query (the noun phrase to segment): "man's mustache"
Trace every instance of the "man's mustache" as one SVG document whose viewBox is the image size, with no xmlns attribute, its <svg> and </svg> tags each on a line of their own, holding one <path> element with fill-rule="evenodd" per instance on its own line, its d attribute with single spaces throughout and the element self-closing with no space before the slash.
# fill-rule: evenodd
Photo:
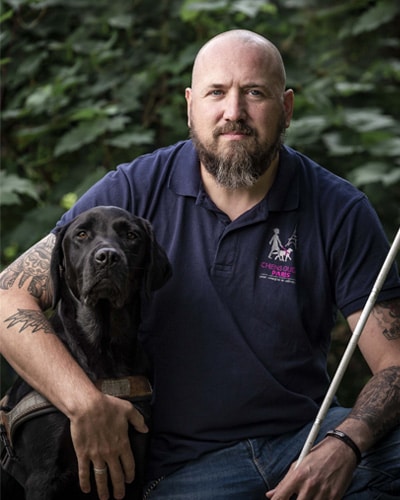
<svg viewBox="0 0 400 500">
<path fill-rule="evenodd" d="M 227 122 L 224 126 L 218 127 L 214 129 L 213 133 L 213 137 L 216 138 L 220 135 L 228 133 L 235 133 L 235 132 L 250 136 L 255 136 L 255 131 L 251 127 L 246 124 L 242 122 Z"/>
</svg>

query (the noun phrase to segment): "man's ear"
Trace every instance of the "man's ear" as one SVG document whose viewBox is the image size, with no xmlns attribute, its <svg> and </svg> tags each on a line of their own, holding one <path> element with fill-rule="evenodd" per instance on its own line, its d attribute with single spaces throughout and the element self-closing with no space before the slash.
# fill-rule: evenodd
<svg viewBox="0 0 400 500">
<path fill-rule="evenodd" d="M 192 93 L 192 89 L 189 87 L 185 89 L 185 97 L 187 104 L 187 123 L 189 128 L 191 128 L 191 109 Z"/>
<path fill-rule="evenodd" d="M 292 89 L 289 89 L 284 92 L 283 97 L 284 108 L 285 116 L 285 124 L 286 128 L 289 128 L 291 120 L 293 115 L 294 107 L 294 93 Z"/>
</svg>

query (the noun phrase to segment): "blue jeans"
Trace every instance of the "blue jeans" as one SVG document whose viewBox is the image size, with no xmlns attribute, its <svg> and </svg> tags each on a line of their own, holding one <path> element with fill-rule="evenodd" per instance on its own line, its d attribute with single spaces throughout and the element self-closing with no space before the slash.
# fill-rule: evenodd
<svg viewBox="0 0 400 500">
<path fill-rule="evenodd" d="M 152 482 L 145 488 L 144 500 L 265 500 L 265 493 L 277 485 L 285 475 L 293 461 L 298 457 L 311 428 L 312 423 L 299 431 L 275 438 L 259 438 L 242 441 L 232 446 L 208 454 L 186 465 L 170 475 Z M 380 442 L 379 446 L 365 454 L 362 461 L 355 471 L 353 480 L 344 498 L 348 500 L 394 500 L 400 498 L 400 429 L 398 429 Z M 328 430 L 336 427 L 348 414 L 349 410 L 342 408 L 332 408 L 328 413 L 321 427 L 317 442 L 323 438 Z"/>
</svg>

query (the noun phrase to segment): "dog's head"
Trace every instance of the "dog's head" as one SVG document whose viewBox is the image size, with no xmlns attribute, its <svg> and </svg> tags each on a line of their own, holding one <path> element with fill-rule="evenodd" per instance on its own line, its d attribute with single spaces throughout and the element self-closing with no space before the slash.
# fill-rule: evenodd
<svg viewBox="0 0 400 500">
<path fill-rule="evenodd" d="M 150 223 L 145 219 L 132 215 L 127 211 L 117 207 L 96 207 L 82 213 L 58 231 L 51 261 L 51 274 L 54 291 L 54 305 L 59 301 L 63 287 L 67 287 L 72 295 L 80 302 L 92 307 L 102 300 L 108 300 L 113 307 L 120 308 L 130 301 L 133 293 L 142 287 L 146 294 L 161 287 L 171 276 L 171 267 L 165 252 L 157 243 Z"/>
</svg>

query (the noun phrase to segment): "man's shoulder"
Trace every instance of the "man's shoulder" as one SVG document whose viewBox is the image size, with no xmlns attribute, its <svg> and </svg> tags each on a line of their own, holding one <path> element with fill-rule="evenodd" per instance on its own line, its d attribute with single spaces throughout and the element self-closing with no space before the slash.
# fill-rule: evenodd
<svg viewBox="0 0 400 500">
<path fill-rule="evenodd" d="M 284 158 L 299 175 L 302 186 L 303 193 L 307 192 L 306 186 L 314 190 L 322 196 L 326 196 L 329 192 L 333 194 L 335 199 L 343 197 L 347 198 L 349 197 L 359 199 L 363 198 L 364 194 L 348 180 L 342 177 L 303 153 L 296 150 L 288 146 L 284 146 L 283 154 Z"/>
<path fill-rule="evenodd" d="M 199 161 L 197 153 L 191 140 L 185 140 L 170 146 L 160 148 L 152 152 L 137 158 L 128 164 L 120 165 L 111 177 L 117 177 L 119 182 L 124 186 L 128 185 L 131 189 L 137 193 L 151 193 L 154 197 L 156 192 L 165 192 L 166 185 L 173 191 L 178 194 L 191 195 L 196 196 L 198 191 L 199 181 Z"/>
<path fill-rule="evenodd" d="M 165 165 L 175 163 L 175 162 L 187 157 L 187 155 L 195 155 L 195 150 L 191 140 L 183 140 L 171 145 L 158 148 L 151 152 L 142 155 L 138 157 L 131 162 L 123 165 L 124 166 L 135 166 L 144 165 L 148 166 L 152 164 L 156 165 L 159 164 Z"/>
</svg>

